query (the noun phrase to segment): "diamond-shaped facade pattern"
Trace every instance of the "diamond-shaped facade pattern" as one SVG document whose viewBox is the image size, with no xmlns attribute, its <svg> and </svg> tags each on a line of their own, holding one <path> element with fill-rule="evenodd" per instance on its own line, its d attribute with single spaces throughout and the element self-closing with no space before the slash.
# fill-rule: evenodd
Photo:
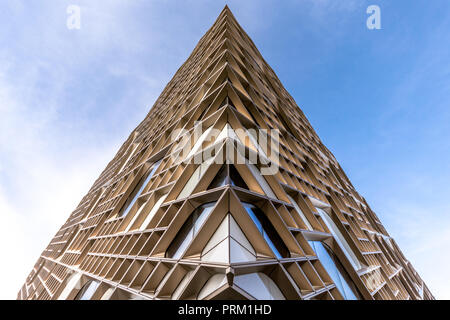
<svg viewBox="0 0 450 320">
<path fill-rule="evenodd" d="M 304 115 L 226 6 L 215 23 L 202 38 L 190 56 L 168 84 L 143 122 L 136 128 L 44 251 L 18 294 L 18 299 L 298 299 L 434 299 L 429 290 L 364 199 L 358 194 L 334 157 L 322 143 Z M 265 141 L 250 131 L 278 132 L 276 139 L 271 133 Z M 269 153 L 263 145 L 277 145 L 278 153 Z M 270 167 L 277 169 L 269 175 L 262 172 Z"/>
</svg>

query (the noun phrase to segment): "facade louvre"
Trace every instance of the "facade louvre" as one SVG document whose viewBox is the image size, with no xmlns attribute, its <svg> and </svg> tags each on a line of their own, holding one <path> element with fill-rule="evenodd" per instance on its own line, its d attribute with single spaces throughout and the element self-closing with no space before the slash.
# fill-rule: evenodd
<svg viewBox="0 0 450 320">
<path fill-rule="evenodd" d="M 202 38 L 190 56 L 168 84 L 143 122 L 139 124 L 41 255 L 18 294 L 17 299 L 316 299 L 322 300 L 359 299 L 434 299 L 431 293 L 364 199 L 356 191 L 331 152 L 324 146 L 304 115 L 226 6 L 214 24 Z M 249 133 L 251 129 L 278 131 L 278 139 L 268 139 L 271 145 L 277 142 L 279 154 L 268 155 L 255 135 Z M 175 157 L 181 146 L 187 148 L 189 157 L 211 151 L 206 160 L 187 162 Z M 175 138 L 181 129 L 189 131 L 189 139 Z M 277 171 L 263 176 L 262 170 L 275 164 Z M 249 160 L 254 154 L 260 155 L 256 164 Z M 238 161 L 230 161 L 230 152 Z M 200 123 L 203 130 L 195 135 Z"/>
</svg>

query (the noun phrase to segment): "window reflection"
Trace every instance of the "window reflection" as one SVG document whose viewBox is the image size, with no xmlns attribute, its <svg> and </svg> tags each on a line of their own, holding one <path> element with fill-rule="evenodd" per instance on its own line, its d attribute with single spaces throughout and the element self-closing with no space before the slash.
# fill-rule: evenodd
<svg viewBox="0 0 450 320">
<path fill-rule="evenodd" d="M 155 172 L 158 168 L 161 162 L 161 160 L 159 160 L 159 161 L 155 163 L 149 173 L 144 180 L 144 178 L 141 179 L 141 180 L 136 186 L 132 193 L 131 193 L 130 197 L 126 202 L 119 213 L 119 217 L 122 217 L 127 216 L 134 204 L 141 194 L 144 188 L 145 188 Z"/>
<path fill-rule="evenodd" d="M 342 296 L 347 300 L 357 300 L 361 298 L 357 289 L 337 257 L 327 245 L 319 241 L 308 241 L 311 246 L 315 252 L 318 258 L 329 275 L 332 279 Z"/>
<path fill-rule="evenodd" d="M 75 300 L 90 300 L 94 294 L 98 287 L 100 283 L 96 281 L 91 280 L 87 282 L 78 293 L 74 299 Z"/>
<path fill-rule="evenodd" d="M 288 249 L 269 220 L 266 216 L 260 209 L 253 205 L 248 203 L 243 203 L 244 207 L 250 216 L 265 240 L 275 255 L 279 259 L 286 258 L 290 257 L 290 253 Z"/>
<path fill-rule="evenodd" d="M 201 226 L 206 218 L 212 210 L 216 202 L 212 202 L 203 205 L 199 207 L 193 212 L 182 226 L 167 250 L 166 257 L 175 259 L 179 259 L 182 255 L 190 243 L 198 232 Z"/>
</svg>

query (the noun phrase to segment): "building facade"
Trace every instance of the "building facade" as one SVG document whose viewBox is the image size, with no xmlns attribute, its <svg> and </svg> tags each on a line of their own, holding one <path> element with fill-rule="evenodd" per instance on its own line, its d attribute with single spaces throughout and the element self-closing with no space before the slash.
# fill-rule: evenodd
<svg viewBox="0 0 450 320">
<path fill-rule="evenodd" d="M 323 144 L 300 109 L 226 6 L 221 14 L 165 88 L 145 119 L 137 126 L 41 255 L 18 294 L 18 299 L 288 299 L 294 300 L 391 299 L 434 299 L 431 293 L 363 197 L 359 195 L 332 154 Z"/>
</svg>

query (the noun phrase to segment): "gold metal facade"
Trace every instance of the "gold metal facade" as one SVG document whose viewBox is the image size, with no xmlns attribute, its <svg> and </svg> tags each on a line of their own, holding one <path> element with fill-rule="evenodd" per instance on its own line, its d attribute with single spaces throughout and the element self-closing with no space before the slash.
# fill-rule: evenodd
<svg viewBox="0 0 450 320">
<path fill-rule="evenodd" d="M 322 143 L 304 115 L 250 39 L 226 7 L 166 87 L 145 119 L 139 124 L 41 255 L 18 294 L 18 299 L 346 299 L 434 299 L 431 293 L 363 197 L 358 194 L 332 154 Z M 277 159 L 252 164 L 247 160 L 253 155 L 263 153 L 257 141 L 246 132 L 251 129 L 278 130 L 279 154 Z M 181 145 L 187 147 L 191 155 L 207 150 L 211 151 L 210 158 L 217 161 L 187 162 L 174 157 Z M 186 142 L 176 138 L 176 131 L 183 129 L 192 134 L 200 123 L 203 129 L 201 137 L 193 133 Z M 262 169 L 276 163 L 277 172 L 270 175 L 261 175 Z M 225 135 L 221 137 L 209 135 L 211 128 Z M 236 163 L 229 161 L 230 153 L 243 161 Z M 238 145 L 243 147 L 244 153 L 238 152 Z M 346 287 L 335 282 L 347 282 Z"/>
</svg>

